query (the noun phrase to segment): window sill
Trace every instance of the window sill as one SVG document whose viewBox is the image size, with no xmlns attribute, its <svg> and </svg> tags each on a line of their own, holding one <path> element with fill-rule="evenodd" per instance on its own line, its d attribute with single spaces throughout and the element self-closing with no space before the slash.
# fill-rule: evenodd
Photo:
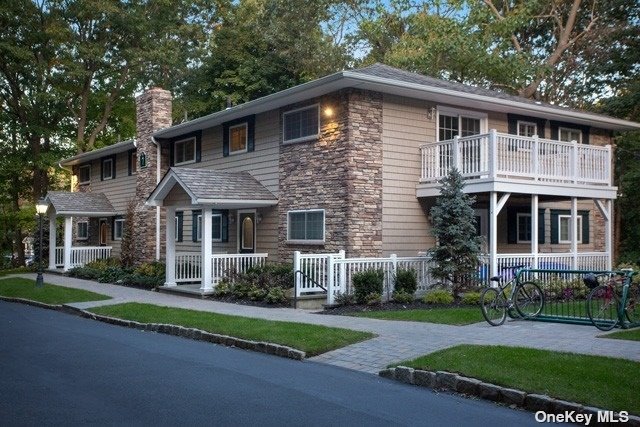
<svg viewBox="0 0 640 427">
<path fill-rule="evenodd" d="M 85 238 L 77 238 L 74 240 L 79 241 L 87 241 L 88 239 L 88 237 L 83 237 Z"/>
<path fill-rule="evenodd" d="M 313 141 L 317 141 L 319 138 L 319 134 L 314 134 L 316 135 L 312 135 L 294 139 L 290 140 L 283 140 L 283 145 L 288 145 Z"/>
<path fill-rule="evenodd" d="M 325 244 L 325 240 L 287 240 L 286 242 L 287 244 L 296 245 L 323 245 Z"/>
<path fill-rule="evenodd" d="M 231 151 L 229 152 L 229 156 L 231 156 L 243 154 L 248 152 L 249 151 L 245 148 L 244 150 Z"/>
<path fill-rule="evenodd" d="M 173 167 L 174 166 L 182 166 L 196 163 L 196 162 L 195 158 L 194 160 L 191 160 L 179 163 L 174 163 Z"/>
<path fill-rule="evenodd" d="M 87 185 L 88 185 L 92 182 L 90 181 L 87 181 L 83 182 L 78 182 L 78 185 L 82 186 Z"/>
</svg>

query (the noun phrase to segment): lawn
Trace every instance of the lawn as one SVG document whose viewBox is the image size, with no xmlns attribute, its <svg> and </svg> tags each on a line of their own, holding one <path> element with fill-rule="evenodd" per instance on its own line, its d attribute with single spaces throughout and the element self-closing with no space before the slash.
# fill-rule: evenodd
<svg viewBox="0 0 640 427">
<path fill-rule="evenodd" d="M 624 410 L 640 415 L 640 399 L 638 393 L 640 362 L 598 356 L 582 355 L 526 348 L 494 346 L 461 345 L 433 353 L 410 361 L 397 364 L 431 371 L 443 370 L 458 373 L 492 383 L 521 390 L 549 395 L 556 398 L 614 410 Z"/>
<path fill-rule="evenodd" d="M 599 337 L 604 338 L 618 339 L 623 340 L 627 340 L 640 341 L 640 327 L 636 327 L 636 328 L 624 330 L 619 330 L 619 331 L 604 335 L 600 335 Z"/>
<path fill-rule="evenodd" d="M 476 307 L 461 307 L 443 308 L 421 309 L 393 310 L 385 310 L 356 312 L 351 315 L 355 316 L 388 320 L 397 320 L 459 325 L 465 325 L 483 321 L 484 319 L 481 313 L 480 305 Z"/>
<path fill-rule="evenodd" d="M 266 320 L 190 310 L 137 303 L 126 303 L 94 308 L 89 311 L 98 314 L 146 323 L 164 323 L 199 329 L 213 333 L 231 336 L 238 338 L 256 341 L 261 341 L 288 346 L 306 352 L 309 357 L 372 338 L 376 335 L 370 333 L 330 327 L 299 323 Z"/>
<path fill-rule="evenodd" d="M 42 288 L 35 288 L 35 280 L 20 278 L 9 278 L 7 279 L 0 279 L 0 295 L 7 297 L 22 298 L 36 301 L 48 304 L 58 304 L 78 302 L 106 300 L 111 298 L 105 295 L 95 293 L 88 291 L 58 286 L 45 283 Z"/>
</svg>

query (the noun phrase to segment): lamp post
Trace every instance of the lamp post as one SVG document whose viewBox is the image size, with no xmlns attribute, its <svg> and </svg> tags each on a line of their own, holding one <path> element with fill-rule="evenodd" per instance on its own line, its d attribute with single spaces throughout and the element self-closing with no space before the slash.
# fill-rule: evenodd
<svg viewBox="0 0 640 427">
<path fill-rule="evenodd" d="M 43 237 L 42 216 L 46 213 L 48 206 L 44 199 L 45 198 L 40 198 L 36 204 L 36 211 L 38 215 L 39 219 L 39 256 L 38 269 L 36 281 L 36 287 L 43 287 L 42 261 L 42 255 Z"/>
</svg>

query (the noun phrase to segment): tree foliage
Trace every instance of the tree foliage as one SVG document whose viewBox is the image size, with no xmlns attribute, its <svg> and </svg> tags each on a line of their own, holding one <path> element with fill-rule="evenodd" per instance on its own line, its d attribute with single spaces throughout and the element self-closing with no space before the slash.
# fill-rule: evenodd
<svg viewBox="0 0 640 427">
<path fill-rule="evenodd" d="M 435 247 L 430 250 L 430 254 L 434 262 L 434 266 L 431 270 L 433 276 L 452 285 L 455 295 L 468 281 L 470 276 L 474 274 L 478 268 L 481 241 L 476 233 L 475 212 L 472 207 L 476 199 L 463 192 L 464 181 L 459 171 L 454 168 L 441 180 L 440 194 L 437 198 L 435 206 L 431 210 L 433 225 L 432 231 L 437 241 Z"/>
</svg>

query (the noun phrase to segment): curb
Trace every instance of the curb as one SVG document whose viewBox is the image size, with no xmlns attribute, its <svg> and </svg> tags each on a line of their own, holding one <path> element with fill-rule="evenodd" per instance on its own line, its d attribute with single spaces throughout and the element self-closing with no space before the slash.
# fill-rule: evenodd
<svg viewBox="0 0 640 427">
<path fill-rule="evenodd" d="M 252 341 L 224 335 L 216 334 L 193 328 L 189 328 L 170 324 L 144 323 L 95 314 L 85 310 L 77 308 L 67 304 L 59 305 L 54 305 L 26 299 L 0 296 L 0 300 L 17 303 L 21 303 L 37 307 L 64 312 L 99 321 L 110 324 L 132 328 L 144 331 L 157 332 L 181 337 L 194 340 L 201 341 L 258 352 L 298 360 L 302 360 L 306 358 L 306 352 L 286 346 L 265 342 Z"/>
<path fill-rule="evenodd" d="M 396 368 L 389 368 L 379 372 L 379 376 L 404 383 L 437 390 L 453 391 L 462 394 L 474 396 L 513 407 L 518 407 L 531 412 L 543 411 L 547 413 L 561 414 L 574 411 L 575 414 L 592 414 L 597 420 L 597 412 L 615 413 L 612 411 L 583 405 L 578 403 L 555 399 L 549 396 L 531 393 L 487 383 L 477 379 L 462 376 L 457 374 L 444 371 L 431 372 L 398 365 Z M 640 427 L 640 417 L 629 413 L 628 420 L 624 425 Z"/>
</svg>

